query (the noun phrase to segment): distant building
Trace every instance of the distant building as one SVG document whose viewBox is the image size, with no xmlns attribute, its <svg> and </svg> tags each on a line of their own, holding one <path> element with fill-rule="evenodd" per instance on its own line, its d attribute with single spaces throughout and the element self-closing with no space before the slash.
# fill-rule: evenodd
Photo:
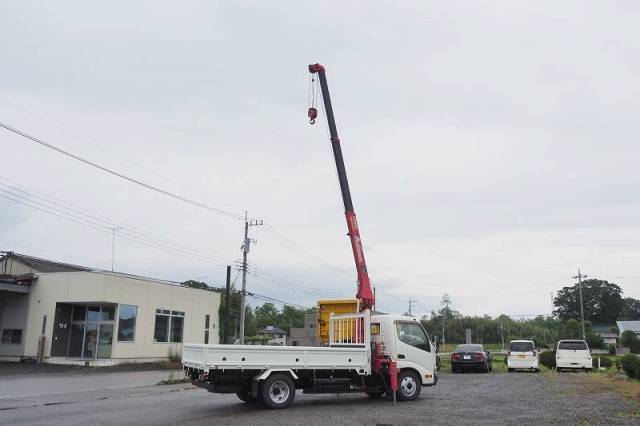
<svg viewBox="0 0 640 426">
<path fill-rule="evenodd" d="M 318 315 L 315 313 L 306 313 L 304 320 L 304 327 L 300 328 L 291 328 L 288 344 L 292 346 L 320 346 L 320 341 L 317 336 L 317 329 Z"/>
<path fill-rule="evenodd" d="M 0 253 L 0 360 L 40 359 L 44 362 L 57 363 L 76 363 L 96 365 L 164 360 L 181 353 L 182 342 L 205 343 L 218 343 L 220 293 L 186 287 L 172 282 L 56 262 L 10 252 Z"/>
<path fill-rule="evenodd" d="M 616 323 L 618 327 L 620 335 L 621 336 L 625 331 L 630 330 L 640 337 L 640 321 L 617 321 Z"/>
<path fill-rule="evenodd" d="M 256 335 L 261 336 L 267 336 L 271 339 L 266 344 L 275 345 L 279 345 L 284 346 L 287 342 L 287 335 L 286 331 L 274 326 L 267 326 L 267 327 L 260 329 L 256 332 Z"/>
<path fill-rule="evenodd" d="M 615 329 L 615 325 L 611 324 L 612 325 L 592 325 L 592 332 L 602 338 L 604 344 L 609 345 L 616 345 L 617 343 L 618 334 L 612 331 L 612 329 Z"/>
</svg>

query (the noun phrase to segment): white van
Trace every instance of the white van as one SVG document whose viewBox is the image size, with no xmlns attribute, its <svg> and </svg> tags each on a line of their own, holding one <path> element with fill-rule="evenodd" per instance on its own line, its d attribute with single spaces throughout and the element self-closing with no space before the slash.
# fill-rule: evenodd
<svg viewBox="0 0 640 426">
<path fill-rule="evenodd" d="M 516 369 L 525 369 L 532 370 L 536 372 L 540 372 L 538 358 L 538 354 L 535 348 L 535 343 L 530 340 L 514 340 L 509 343 L 509 348 L 507 354 L 507 360 L 508 372 L 512 372 Z"/>
<path fill-rule="evenodd" d="M 556 370 L 560 371 L 563 369 L 575 369 L 592 370 L 592 358 L 587 343 L 583 340 L 562 340 L 558 342 L 556 353 Z"/>
</svg>

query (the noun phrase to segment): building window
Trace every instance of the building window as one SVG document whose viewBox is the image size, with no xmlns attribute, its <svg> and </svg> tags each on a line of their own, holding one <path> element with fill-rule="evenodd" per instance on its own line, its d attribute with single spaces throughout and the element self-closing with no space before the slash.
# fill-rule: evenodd
<svg viewBox="0 0 640 426">
<path fill-rule="evenodd" d="M 183 336 L 184 319 L 185 313 L 178 311 L 173 311 L 162 309 L 157 309 L 156 314 L 154 336 L 154 342 L 164 342 L 181 343 Z"/>
<path fill-rule="evenodd" d="M 137 306 L 132 305 L 120 304 L 118 312 L 118 331 L 117 340 L 120 342 L 135 342 L 135 330 L 137 314 Z"/>
<path fill-rule="evenodd" d="M 20 329 L 3 329 L 2 334 L 0 341 L 1 344 L 21 344 L 22 330 Z"/>
</svg>

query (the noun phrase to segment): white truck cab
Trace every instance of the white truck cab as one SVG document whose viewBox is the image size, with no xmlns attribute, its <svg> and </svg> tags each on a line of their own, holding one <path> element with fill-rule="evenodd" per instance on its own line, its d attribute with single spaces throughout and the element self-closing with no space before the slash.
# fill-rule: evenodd
<svg viewBox="0 0 640 426">
<path fill-rule="evenodd" d="M 437 382 L 435 347 L 417 318 L 391 315 L 370 315 L 369 310 L 355 314 L 331 315 L 329 345 L 324 347 L 184 344 L 182 361 L 186 376 L 190 377 L 193 384 L 214 393 L 236 393 L 241 400 L 248 403 L 263 402 L 266 407 L 276 409 L 288 407 L 293 401 L 297 388 L 306 393 L 349 393 L 362 392 L 375 399 L 394 392 L 398 400 L 405 401 L 418 399 L 422 386 L 434 386 Z"/>
</svg>

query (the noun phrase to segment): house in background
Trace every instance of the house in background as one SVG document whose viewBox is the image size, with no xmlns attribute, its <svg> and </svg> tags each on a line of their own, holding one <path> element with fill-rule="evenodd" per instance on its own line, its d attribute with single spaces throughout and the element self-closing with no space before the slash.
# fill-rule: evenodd
<svg viewBox="0 0 640 426">
<path fill-rule="evenodd" d="M 0 253 L 0 361 L 34 359 L 51 363 L 67 363 L 91 365 L 108 365 L 123 362 L 138 362 L 168 360 L 172 355 L 181 355 L 182 342 L 205 343 L 218 343 L 220 293 L 182 286 L 177 283 L 149 278 L 61 263 L 10 252 Z"/>
<path fill-rule="evenodd" d="M 288 344 L 292 346 L 320 346 L 320 340 L 317 335 L 317 331 L 318 313 L 305 313 L 304 322 L 304 327 L 300 328 L 291 328 Z"/>
<path fill-rule="evenodd" d="M 640 321 L 617 321 L 616 323 L 618 327 L 620 336 L 626 331 L 629 330 L 633 331 L 640 339 Z"/>
<path fill-rule="evenodd" d="M 616 326 L 613 324 L 609 325 L 592 325 L 592 332 L 602 338 L 605 345 L 617 345 L 618 334 L 615 331 Z"/>
<path fill-rule="evenodd" d="M 273 326 L 268 326 L 258 330 L 256 333 L 257 336 L 266 336 L 270 338 L 267 344 L 272 345 L 279 345 L 284 346 L 287 342 L 287 332 L 277 327 Z"/>
</svg>

